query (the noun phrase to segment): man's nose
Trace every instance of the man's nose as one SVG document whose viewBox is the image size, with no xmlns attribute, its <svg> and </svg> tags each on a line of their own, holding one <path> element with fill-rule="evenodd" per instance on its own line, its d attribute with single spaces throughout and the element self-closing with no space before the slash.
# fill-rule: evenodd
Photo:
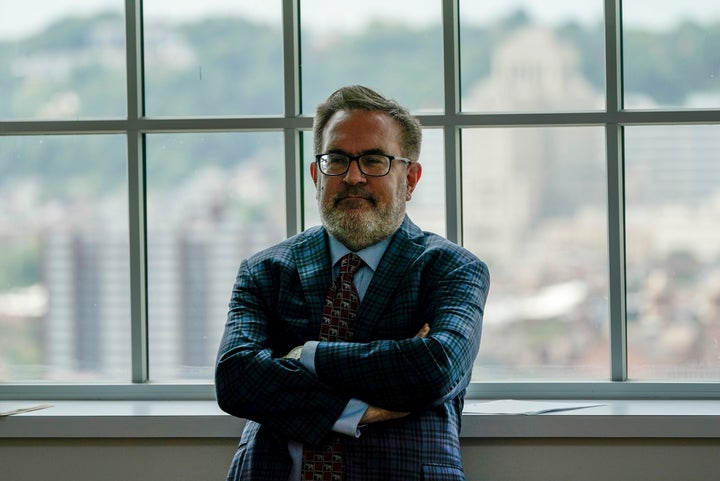
<svg viewBox="0 0 720 481">
<path fill-rule="evenodd" d="M 343 180 L 347 183 L 351 185 L 355 185 L 359 183 L 363 183 L 366 182 L 366 177 L 361 171 L 359 167 L 359 161 L 356 159 L 351 159 L 350 164 Z"/>
</svg>

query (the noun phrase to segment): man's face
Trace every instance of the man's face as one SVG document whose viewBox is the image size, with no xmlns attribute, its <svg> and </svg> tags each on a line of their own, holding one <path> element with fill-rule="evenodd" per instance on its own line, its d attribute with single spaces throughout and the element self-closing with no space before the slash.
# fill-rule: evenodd
<svg viewBox="0 0 720 481">
<path fill-rule="evenodd" d="M 421 175 L 422 168 L 419 163 L 415 162 L 406 167 L 404 162 L 393 160 L 389 174 L 381 177 L 366 176 L 360 172 L 358 162 L 352 161 L 347 173 L 337 176 L 326 176 L 319 171 L 316 163 L 311 163 L 311 175 L 317 189 L 317 198 L 322 222 L 331 234 L 352 250 L 356 251 L 376 243 L 394 232 L 402 222 L 405 212 L 405 206 Z M 353 156 L 369 153 L 379 153 L 402 157 L 401 140 L 402 131 L 398 122 L 382 112 L 371 112 L 360 110 L 335 112 L 323 131 L 322 153 L 340 153 Z"/>
</svg>

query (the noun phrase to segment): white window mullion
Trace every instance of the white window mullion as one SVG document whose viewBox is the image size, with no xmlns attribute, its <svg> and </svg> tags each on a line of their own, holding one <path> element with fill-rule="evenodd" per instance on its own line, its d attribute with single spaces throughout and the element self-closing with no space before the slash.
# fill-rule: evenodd
<svg viewBox="0 0 720 481">
<path fill-rule="evenodd" d="M 299 117 L 302 110 L 301 100 L 300 75 L 300 19 L 299 0 L 283 0 L 283 54 L 284 76 L 284 119 L 285 187 L 286 209 L 286 232 L 289 237 L 303 229 L 302 162 L 302 144 L 301 140 L 302 132 L 293 126 L 288 120 Z"/>
<path fill-rule="evenodd" d="M 611 379 L 615 381 L 627 381 L 626 295 L 625 282 L 625 232 L 624 211 L 625 207 L 624 196 L 623 127 L 617 122 L 622 108 L 622 47 L 621 0 L 605 0 L 606 89 L 606 150 L 607 174 L 609 289 L 610 354 Z"/>
<path fill-rule="evenodd" d="M 459 128 L 455 121 L 461 108 L 460 101 L 460 69 L 459 46 L 459 0 L 443 0 L 442 8 L 443 22 L 444 103 L 445 119 L 454 119 L 444 123 L 445 190 L 446 202 L 446 235 L 449 240 L 462 244 L 462 190 L 460 140 Z"/>
<path fill-rule="evenodd" d="M 129 226 L 131 315 L 132 383 L 146 383 L 149 377 L 148 366 L 147 275 L 146 225 L 145 208 L 145 177 L 144 134 L 139 128 L 144 112 L 144 103 L 142 51 L 143 47 L 142 16 L 142 0 L 125 0 L 127 91 L 127 129 Z"/>
</svg>

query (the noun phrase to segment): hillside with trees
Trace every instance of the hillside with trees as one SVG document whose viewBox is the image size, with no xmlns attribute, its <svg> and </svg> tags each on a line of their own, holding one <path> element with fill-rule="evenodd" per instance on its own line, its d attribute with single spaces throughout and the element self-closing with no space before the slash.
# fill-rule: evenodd
<svg viewBox="0 0 720 481">
<path fill-rule="evenodd" d="M 146 79 L 148 115 L 156 116 L 206 116 L 281 115 L 283 109 L 281 31 L 237 18 L 208 18 L 189 23 L 154 27 L 146 32 Z M 87 18 L 65 18 L 29 38 L 0 42 L 0 61 L 9 68 L 0 73 L 0 118 L 10 120 L 46 118 L 55 119 L 123 118 L 126 114 L 123 18 L 116 14 L 105 14 Z M 324 75 L 319 61 L 358 83 L 371 83 L 379 76 L 395 91 L 402 91 L 411 107 L 441 106 L 442 76 L 437 74 L 437 63 L 426 60 L 442 58 L 439 26 L 412 28 L 406 25 L 375 23 L 359 33 L 340 36 L 324 42 L 322 54 L 302 60 L 302 86 L 306 112 L 312 113 L 314 104 L 337 86 L 337 76 Z M 633 30 L 625 31 L 625 87 L 628 92 L 641 92 L 663 105 L 681 106 L 695 92 L 720 92 L 720 23 L 708 27 L 685 22 L 672 31 L 657 32 Z M 39 145 L 29 151 L 14 151 L 12 140 L 0 138 L 0 187 L 28 173 L 42 173 L 50 185 L 60 172 L 65 177 L 75 169 L 81 177 L 84 166 L 77 159 L 104 158 L 102 142 L 85 141 L 83 150 L 70 154 Z M 534 21 L 520 10 L 490 27 L 462 25 L 462 83 L 469 87 L 488 74 L 493 48 L 513 31 Z M 603 29 L 601 23 L 592 27 L 571 23 L 558 27 L 556 34 L 578 48 L 583 76 L 600 92 L 604 87 Z M 112 161 L 92 168 L 93 182 L 98 190 L 106 189 L 108 180 L 116 180 L 125 168 Z M 239 145 L 232 158 L 248 156 L 263 145 Z M 182 177 L 182 171 L 174 170 L 172 181 Z"/>
</svg>

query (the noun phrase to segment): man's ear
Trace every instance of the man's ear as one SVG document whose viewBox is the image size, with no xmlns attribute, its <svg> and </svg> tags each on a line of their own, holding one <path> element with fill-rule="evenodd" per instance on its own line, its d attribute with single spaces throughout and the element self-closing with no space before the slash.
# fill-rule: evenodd
<svg viewBox="0 0 720 481">
<path fill-rule="evenodd" d="M 408 165 L 407 182 L 407 190 L 406 201 L 411 200 L 412 194 L 415 188 L 421 177 L 422 173 L 422 165 L 418 162 L 413 162 Z"/>
<path fill-rule="evenodd" d="M 310 165 L 310 174 L 314 184 L 317 189 L 317 180 L 318 182 L 317 175 L 318 177 L 317 165 L 314 161 Z"/>
</svg>

